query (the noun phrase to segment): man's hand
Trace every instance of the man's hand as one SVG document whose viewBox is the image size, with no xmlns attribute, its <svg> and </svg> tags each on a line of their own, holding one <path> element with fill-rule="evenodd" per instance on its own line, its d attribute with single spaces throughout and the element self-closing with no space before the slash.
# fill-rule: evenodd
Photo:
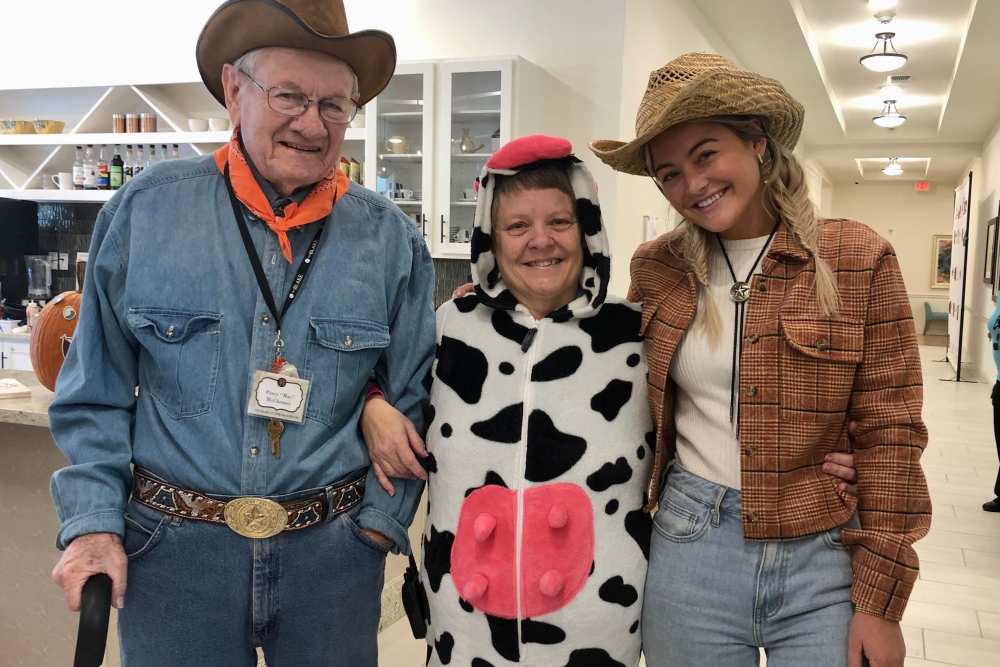
<svg viewBox="0 0 1000 667">
<path fill-rule="evenodd" d="M 899 623 L 856 611 L 850 625 L 848 641 L 848 658 L 847 667 L 862 667 L 864 656 L 872 667 L 903 667 L 906 649 Z"/>
<path fill-rule="evenodd" d="M 79 611 L 81 604 L 81 593 L 84 583 L 92 576 L 99 573 L 105 573 L 112 579 L 112 602 L 116 608 L 121 609 L 124 605 L 127 570 L 127 559 L 118 535 L 110 533 L 94 533 L 82 535 L 72 540 L 52 572 L 52 580 L 62 588 L 68 608 L 72 611 Z"/>
<path fill-rule="evenodd" d="M 362 528 L 362 532 L 370 539 L 384 549 L 384 550 L 389 551 L 393 544 L 392 540 L 380 532 L 366 528 Z"/>
<path fill-rule="evenodd" d="M 427 479 L 426 472 L 417 459 L 415 454 L 423 458 L 428 456 L 425 446 L 412 422 L 404 415 L 382 398 L 376 397 L 368 400 L 364 406 L 361 421 L 362 432 L 372 463 L 372 469 L 380 485 L 390 496 L 394 496 L 394 487 L 389 478 L 414 479 Z"/>
</svg>

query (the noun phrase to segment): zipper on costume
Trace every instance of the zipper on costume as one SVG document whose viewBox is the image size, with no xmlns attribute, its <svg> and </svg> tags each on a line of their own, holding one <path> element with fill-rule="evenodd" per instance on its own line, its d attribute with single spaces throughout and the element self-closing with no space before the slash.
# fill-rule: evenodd
<svg viewBox="0 0 1000 667">
<path fill-rule="evenodd" d="M 522 562 L 523 516 L 524 508 L 523 501 L 528 430 L 528 419 L 530 412 L 530 405 L 534 395 L 531 380 L 531 375 L 537 356 L 537 352 L 542 346 L 542 330 L 545 320 L 538 320 L 536 329 L 529 331 L 530 342 L 527 351 L 522 398 L 522 416 L 521 435 L 516 464 L 518 473 L 516 494 L 517 508 L 515 530 L 515 585 L 519 660 L 523 662 L 525 658 L 523 653 L 526 644 L 521 640 L 522 600 Z"/>
</svg>

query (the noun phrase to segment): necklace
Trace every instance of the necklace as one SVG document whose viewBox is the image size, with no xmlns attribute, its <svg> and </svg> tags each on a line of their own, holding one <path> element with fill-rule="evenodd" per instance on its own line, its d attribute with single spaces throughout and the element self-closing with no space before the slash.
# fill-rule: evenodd
<svg viewBox="0 0 1000 667">
<path fill-rule="evenodd" d="M 736 400 L 739 371 L 738 364 L 742 354 L 743 324 L 746 303 L 751 295 L 750 280 L 762 258 L 769 247 L 778 228 L 778 223 L 776 222 L 744 280 L 740 281 L 737 277 L 720 236 L 716 233 L 716 238 L 733 281 L 729 291 L 730 297 L 734 303 L 735 313 L 735 320 L 731 370 L 730 420 L 738 434 L 739 424 L 739 416 L 736 407 Z"/>
</svg>

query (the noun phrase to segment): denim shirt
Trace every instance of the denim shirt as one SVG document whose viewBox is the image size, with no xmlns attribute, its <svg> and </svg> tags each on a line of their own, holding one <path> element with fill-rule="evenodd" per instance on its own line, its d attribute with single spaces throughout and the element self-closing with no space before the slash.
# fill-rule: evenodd
<svg viewBox="0 0 1000 667">
<path fill-rule="evenodd" d="M 272 457 L 265 419 L 245 413 L 253 371 L 271 367 L 276 326 L 262 297 L 244 249 L 223 179 L 210 156 L 155 165 L 125 186 L 102 208 L 94 232 L 79 321 L 49 412 L 52 434 L 71 465 L 55 472 L 50 487 L 61 523 L 57 544 L 61 549 L 81 533 L 124 533 L 123 514 L 132 483 L 130 463 L 141 466 L 179 486 L 219 496 L 279 496 L 318 488 L 367 469 L 371 465 L 359 426 L 366 382 L 373 375 L 392 403 L 422 429 L 426 377 L 434 350 L 433 269 L 428 250 L 413 224 L 393 204 L 355 184 L 334 206 L 312 267 L 282 321 L 283 355 L 312 385 L 303 424 L 285 423 L 279 459 Z M 357 523 L 391 537 L 395 551 L 408 552 L 407 529 L 422 491 L 422 482 L 398 480 L 393 498 L 369 475 Z M 263 222 L 244 212 L 279 309 L 316 227 L 309 225 L 290 231 L 293 263 L 282 258 L 277 238 Z"/>
</svg>

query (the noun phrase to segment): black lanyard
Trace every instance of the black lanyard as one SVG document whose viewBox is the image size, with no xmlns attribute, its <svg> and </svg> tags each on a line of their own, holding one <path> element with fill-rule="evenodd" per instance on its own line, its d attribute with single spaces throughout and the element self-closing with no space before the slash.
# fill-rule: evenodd
<svg viewBox="0 0 1000 667">
<path fill-rule="evenodd" d="M 242 212 L 241 205 L 234 193 L 229 177 L 229 170 L 227 165 L 224 174 L 227 189 L 233 209 L 234 216 L 239 227 L 244 246 L 254 272 L 261 293 L 269 310 L 274 318 L 277 329 L 276 347 L 281 348 L 281 320 L 301 288 L 307 273 L 313 262 L 326 222 L 326 217 L 316 222 L 317 228 L 304 257 L 298 268 L 290 289 L 282 308 L 279 312 L 258 255 L 255 248 Z"/>
</svg>

